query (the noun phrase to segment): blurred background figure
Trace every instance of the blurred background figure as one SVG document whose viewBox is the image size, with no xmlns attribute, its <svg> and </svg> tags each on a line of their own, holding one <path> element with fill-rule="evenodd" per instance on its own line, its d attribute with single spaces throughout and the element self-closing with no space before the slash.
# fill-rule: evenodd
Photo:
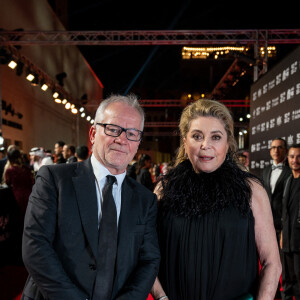
<svg viewBox="0 0 300 300">
<path fill-rule="evenodd" d="M 0 181 L 3 175 L 4 169 L 4 168 L 6 164 L 7 160 L 6 150 L 5 147 L 1 147 L 0 150 Z"/>
<path fill-rule="evenodd" d="M 39 147 L 35 147 L 31 149 L 29 153 L 30 157 L 30 164 L 33 170 L 33 171 L 35 175 L 40 168 L 40 167 L 44 165 L 49 165 L 53 164 L 53 161 L 51 157 L 45 152 L 43 148 Z"/>
<path fill-rule="evenodd" d="M 65 144 L 62 151 L 63 157 L 66 161 L 66 163 L 70 163 L 77 162 L 77 158 L 75 156 L 75 147 L 73 145 L 69 145 Z"/>
<path fill-rule="evenodd" d="M 237 156 L 239 163 L 241 164 L 245 171 L 249 171 L 249 169 L 247 165 L 247 156 L 242 153 L 238 153 Z"/>
<path fill-rule="evenodd" d="M 15 147 L 10 147 L 7 153 L 8 161 L 5 167 L 3 177 L 5 184 L 11 188 L 14 195 L 16 201 L 20 210 L 20 215 L 22 223 L 23 223 L 24 218 L 29 196 L 31 192 L 34 181 L 32 172 L 28 166 L 24 164 L 22 157 L 21 151 Z"/>
<path fill-rule="evenodd" d="M 54 150 L 54 163 L 58 164 L 61 163 L 65 163 L 66 161 L 63 156 L 63 148 L 65 144 L 63 141 L 59 141 L 55 143 Z"/>
<path fill-rule="evenodd" d="M 141 183 L 143 185 L 149 189 L 149 190 L 153 191 L 154 187 L 154 186 L 151 175 L 149 169 L 151 168 L 152 164 L 152 160 L 150 156 L 146 154 L 142 154 L 138 162 L 136 169 L 137 179 L 136 177 L 137 182 Z"/>
<path fill-rule="evenodd" d="M 87 146 L 83 145 L 82 146 L 78 146 L 76 149 L 75 156 L 76 157 L 78 162 L 80 162 L 86 160 L 89 156 L 89 150 Z"/>
</svg>

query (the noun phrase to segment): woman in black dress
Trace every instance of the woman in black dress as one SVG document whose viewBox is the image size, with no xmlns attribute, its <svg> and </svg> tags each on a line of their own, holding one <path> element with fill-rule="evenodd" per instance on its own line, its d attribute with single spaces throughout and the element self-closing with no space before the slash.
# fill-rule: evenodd
<svg viewBox="0 0 300 300">
<path fill-rule="evenodd" d="M 273 300 L 281 271 L 281 266 L 268 196 L 257 178 L 239 167 L 235 159 L 236 145 L 233 133 L 233 120 L 227 108 L 219 102 L 210 100 L 198 100 L 184 109 L 180 122 L 181 144 L 174 167 L 162 179 L 155 189 L 159 199 L 158 232 L 161 251 L 161 264 L 159 273 L 152 290 L 153 299 L 188 300 L 216 300 L 253 299 Z M 259 275 L 259 259 L 262 267 Z"/>
</svg>

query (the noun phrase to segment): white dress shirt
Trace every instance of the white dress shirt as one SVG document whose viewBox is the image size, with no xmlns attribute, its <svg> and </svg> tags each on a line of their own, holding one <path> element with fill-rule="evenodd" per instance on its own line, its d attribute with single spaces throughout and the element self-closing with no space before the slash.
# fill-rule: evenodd
<svg viewBox="0 0 300 300">
<path fill-rule="evenodd" d="M 278 167 L 276 166 L 281 166 L 281 168 L 277 168 L 271 171 L 270 181 L 271 193 L 273 194 L 276 184 L 277 181 L 282 171 L 283 164 L 282 162 L 277 164 L 276 165 L 273 161 L 273 166 Z"/>
<path fill-rule="evenodd" d="M 91 163 L 93 168 L 93 170 L 95 177 L 95 182 L 97 195 L 98 215 L 98 227 L 99 227 L 101 216 L 101 206 L 102 190 L 105 184 L 107 175 L 111 175 L 116 177 L 116 181 L 113 185 L 112 193 L 116 207 L 117 213 L 117 221 L 118 223 L 120 214 L 121 206 L 121 189 L 123 181 L 126 175 L 126 171 L 124 171 L 124 173 L 116 175 L 112 175 L 95 157 L 92 153 L 91 159 Z M 98 185 L 99 183 L 99 187 L 98 189 Z"/>
</svg>

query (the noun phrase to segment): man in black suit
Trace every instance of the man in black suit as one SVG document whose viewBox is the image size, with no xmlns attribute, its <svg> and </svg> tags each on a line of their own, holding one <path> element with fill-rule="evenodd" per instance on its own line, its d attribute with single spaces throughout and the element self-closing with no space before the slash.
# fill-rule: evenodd
<svg viewBox="0 0 300 300">
<path fill-rule="evenodd" d="M 270 151 L 270 155 L 273 161 L 271 165 L 267 167 L 263 170 L 263 179 L 264 185 L 269 197 L 271 206 L 278 245 L 278 249 L 280 249 L 279 245 L 280 243 L 280 236 L 282 228 L 282 202 L 284 186 L 284 182 L 291 175 L 290 169 L 286 163 L 287 145 L 286 141 L 281 138 L 276 138 L 272 140 Z M 276 294 L 276 299 L 281 298 L 281 294 L 280 290 L 281 286 L 280 282 L 279 282 Z"/>
<path fill-rule="evenodd" d="M 300 144 L 297 144 L 290 147 L 288 154 L 288 160 L 292 173 L 286 181 L 283 197 L 283 212 L 282 217 L 283 227 L 280 244 L 283 255 L 282 263 L 283 267 L 282 277 L 283 289 L 283 300 L 292 300 L 294 295 L 296 300 L 300 300 Z"/>
<path fill-rule="evenodd" d="M 94 125 L 90 130 L 90 139 L 93 146 L 91 158 L 79 163 L 45 166 L 40 169 L 30 198 L 26 215 L 23 239 L 23 260 L 29 274 L 21 299 L 80 300 L 90 299 L 95 300 L 145 300 L 153 284 L 158 271 L 160 257 L 156 231 L 156 220 L 157 200 L 155 195 L 126 175 L 126 167 L 137 151 L 142 135 L 145 114 L 134 96 L 112 96 L 106 100 L 102 101 L 97 111 Z M 110 196 L 107 196 L 107 182 L 112 178 L 117 181 L 110 188 Z M 110 228 L 109 237 L 105 235 L 103 228 Z M 107 216 L 109 203 L 111 216 Z"/>
<path fill-rule="evenodd" d="M 271 165 L 265 168 L 262 175 L 264 184 L 270 200 L 273 215 L 274 225 L 275 226 L 278 243 L 279 246 L 280 235 L 282 228 L 281 220 L 282 214 L 282 201 L 284 185 L 284 182 L 288 177 L 291 173 L 290 168 L 286 164 L 287 145 L 285 140 L 281 138 L 276 138 L 272 141 L 270 151 L 270 155 L 273 161 Z"/>
</svg>

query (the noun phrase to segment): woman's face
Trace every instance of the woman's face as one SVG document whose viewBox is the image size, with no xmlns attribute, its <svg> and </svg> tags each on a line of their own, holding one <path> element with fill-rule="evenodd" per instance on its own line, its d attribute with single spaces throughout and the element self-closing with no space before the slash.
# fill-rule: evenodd
<svg viewBox="0 0 300 300">
<path fill-rule="evenodd" d="M 191 121 L 190 128 L 187 134 L 186 138 L 183 139 L 184 143 L 185 151 L 194 168 L 195 172 L 204 172 L 209 173 L 214 171 L 220 167 L 224 161 L 229 147 L 227 134 L 224 127 L 223 123 L 218 119 L 214 117 L 199 117 Z"/>
</svg>

